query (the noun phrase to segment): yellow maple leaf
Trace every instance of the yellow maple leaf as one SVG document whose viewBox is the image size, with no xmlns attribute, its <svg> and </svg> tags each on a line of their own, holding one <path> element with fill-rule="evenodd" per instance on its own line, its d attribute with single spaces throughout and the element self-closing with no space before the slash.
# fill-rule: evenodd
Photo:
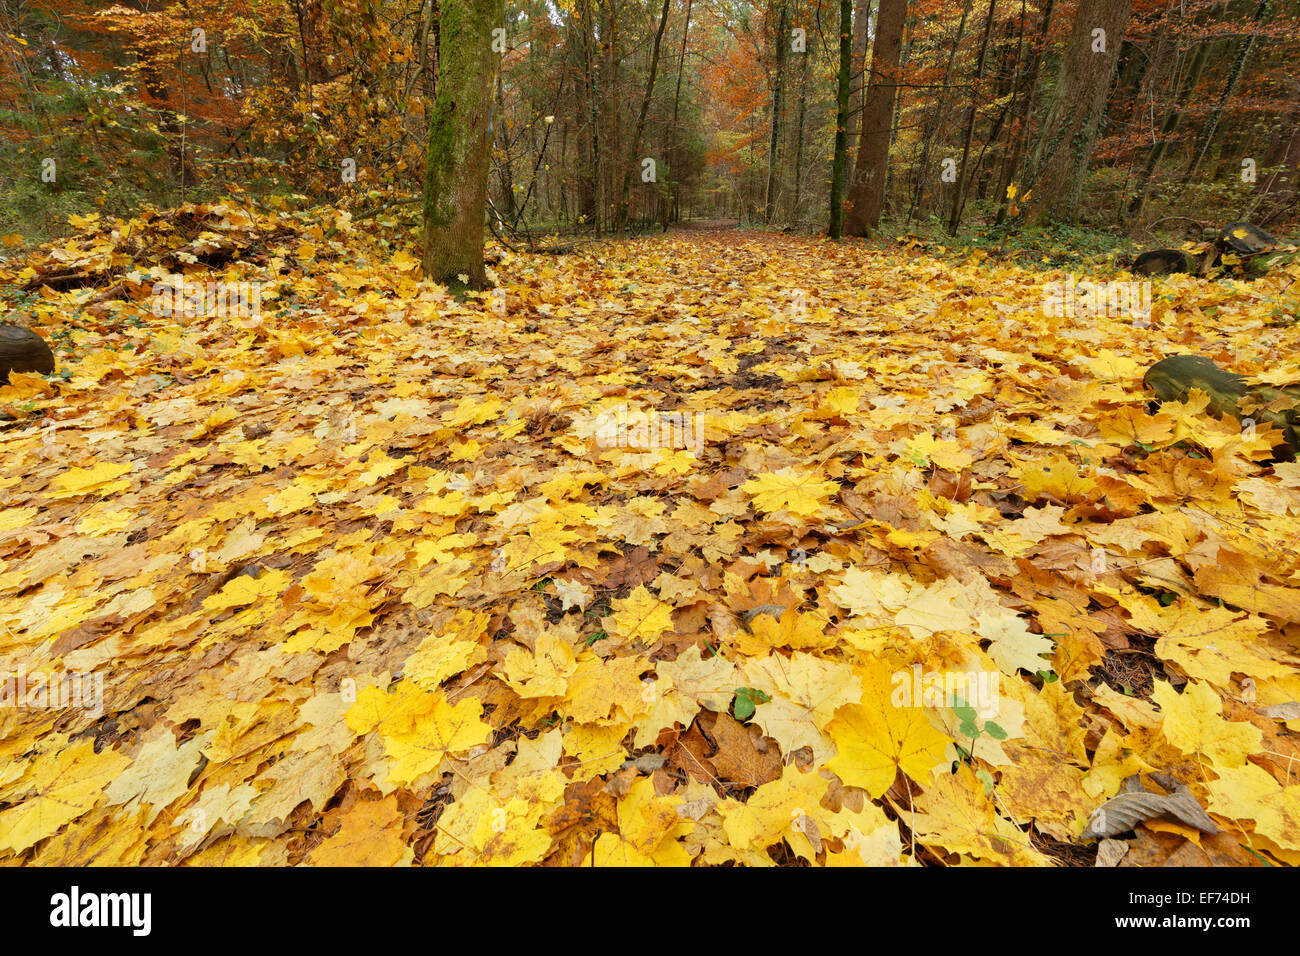
<svg viewBox="0 0 1300 956">
<path fill-rule="evenodd" d="M 270 570 L 255 578 L 241 573 L 224 585 L 221 590 L 205 599 L 203 603 L 204 608 L 214 611 L 251 604 L 280 594 L 290 583 L 289 574 L 280 570 Z"/>
<path fill-rule="evenodd" d="M 751 633 L 739 632 L 733 641 L 741 652 L 751 656 L 765 653 L 776 647 L 787 647 L 793 650 L 804 650 L 834 646 L 838 639 L 832 634 L 827 633 L 827 621 L 815 614 L 802 614 L 790 607 L 778 618 L 768 614 L 757 615 L 750 624 Z"/>
<path fill-rule="evenodd" d="M 440 419 L 443 425 L 452 428 L 465 428 L 472 425 L 483 424 L 497 417 L 505 406 L 501 400 L 494 398 L 483 398 L 472 396 L 465 396 L 454 409 L 443 413 Z"/>
<path fill-rule="evenodd" d="M 977 625 L 980 636 L 991 641 L 988 652 L 1004 674 L 1015 677 L 1019 668 L 1033 674 L 1052 671 L 1050 656 L 1054 649 L 1052 640 L 1030 631 L 1025 620 L 1009 610 L 994 609 L 977 615 Z"/>
<path fill-rule="evenodd" d="M 1090 372 L 1100 381 L 1132 381 L 1140 379 L 1145 371 L 1144 367 L 1129 356 L 1105 348 L 1089 362 Z"/>
<path fill-rule="evenodd" d="M 420 261 L 405 250 L 400 250 L 390 258 L 390 263 L 394 268 L 404 272 L 413 270 L 420 265 Z"/>
<path fill-rule="evenodd" d="M 829 784 L 828 780 L 815 772 L 803 772 L 792 765 L 786 765 L 781 778 L 760 785 L 745 803 L 728 800 L 719 808 L 728 842 L 737 849 L 761 851 L 785 839 L 799 856 L 811 861 L 819 854 L 809 834 L 831 833 L 833 813 L 820 804 Z"/>
<path fill-rule="evenodd" d="M 1273 617 L 1285 622 L 1300 623 L 1300 587 L 1286 587 L 1262 581 L 1264 571 L 1246 555 L 1226 549 L 1220 549 L 1215 563 L 1201 566 L 1195 572 L 1195 582 L 1201 593 L 1219 598 L 1226 603 L 1250 612 Z"/>
<path fill-rule="evenodd" d="M 390 762 L 388 781 L 397 784 L 406 784 L 435 769 L 446 755 L 466 751 L 487 741 L 491 735 L 491 727 L 480 719 L 481 705 L 476 698 L 466 698 L 453 706 L 442 693 L 426 691 L 413 683 L 402 681 L 390 692 L 375 686 L 364 688 L 346 715 L 347 726 L 358 734 L 378 730 Z"/>
<path fill-rule="evenodd" d="M 1142 406 L 1130 405 L 1121 408 L 1100 418 L 1098 422 L 1099 431 L 1105 439 L 1121 439 L 1130 444 L 1139 443 L 1150 446 L 1159 446 L 1171 441 L 1174 433 L 1174 419 L 1168 414 L 1148 415 Z"/>
<path fill-rule="evenodd" d="M 572 647 L 566 640 L 548 631 L 537 636 L 533 650 L 517 647 L 509 651 L 500 671 L 502 678 L 523 698 L 563 697 L 565 693 L 568 679 L 577 669 L 576 656 Z"/>
<path fill-rule="evenodd" d="M 797 517 L 811 517 L 822 512 L 825 507 L 824 500 L 837 492 L 839 487 L 837 482 L 821 478 L 818 473 L 787 466 L 773 473 L 765 473 L 748 481 L 742 486 L 742 490 L 753 498 L 754 506 L 760 511 L 768 514 L 784 510 Z"/>
<path fill-rule="evenodd" d="M 103 799 L 103 788 L 114 780 L 131 762 L 129 758 L 113 750 L 95 753 L 95 740 L 85 739 L 43 759 L 39 777 L 34 782 L 34 796 L 0 812 L 0 850 L 22 851 L 56 832 L 65 824 L 84 814 Z M 11 788 L 11 793 L 22 793 L 22 788 Z"/>
<path fill-rule="evenodd" d="M 236 410 L 228 405 L 214 411 L 204 422 L 194 428 L 187 437 L 192 440 L 201 438 L 215 431 L 235 418 Z"/>
<path fill-rule="evenodd" d="M 639 676 L 649 666 L 647 660 L 636 657 L 619 657 L 603 660 L 592 655 L 582 658 L 567 685 L 567 697 L 559 709 L 579 723 L 603 724 L 635 718 L 649 712 L 654 699 L 653 688 L 642 683 Z"/>
<path fill-rule="evenodd" d="M 916 800 L 917 812 L 909 817 L 915 836 L 920 842 L 994 863 L 1017 866 L 1048 866 L 1052 862 L 1032 846 L 1029 836 L 997 812 L 993 801 L 985 792 L 984 785 L 969 766 L 962 763 L 955 774 L 941 774 L 932 779 L 930 788 Z"/>
<path fill-rule="evenodd" d="M 98 463 L 90 468 L 71 467 L 51 481 L 51 497 L 70 497 L 95 492 L 105 496 L 124 490 L 129 487 L 130 482 L 113 480 L 131 471 L 132 467 L 129 463 L 106 462 Z"/>
<path fill-rule="evenodd" d="M 1181 694 L 1175 691 L 1170 683 L 1157 680 L 1151 696 L 1161 708 L 1163 718 L 1161 732 L 1169 743 L 1186 754 L 1203 756 L 1219 767 L 1240 767 L 1249 754 L 1257 752 L 1262 746 L 1262 734 L 1258 728 L 1249 723 L 1228 721 L 1221 716 L 1222 702 L 1209 685 L 1198 682 L 1189 682 Z"/>
<path fill-rule="evenodd" d="M 1021 463 L 1020 477 L 1025 487 L 1025 498 L 1032 501 L 1048 495 L 1061 502 L 1074 503 L 1090 499 L 1097 490 L 1096 482 L 1090 477 L 1081 474 L 1078 465 L 1067 457 L 1058 453 L 1040 461 Z"/>
<path fill-rule="evenodd" d="M 402 837 L 403 816 L 398 807 L 396 796 L 390 796 L 380 800 L 359 800 L 348 810 L 343 813 L 339 830 L 314 849 L 306 862 L 319 866 L 392 866 L 399 862 L 407 848 Z"/>
<path fill-rule="evenodd" d="M 907 447 L 910 453 L 908 457 L 923 468 L 931 463 L 946 470 L 958 472 L 972 465 L 974 461 L 972 456 L 961 450 L 960 444 L 956 440 L 938 439 L 928 433 L 923 433 L 908 440 Z"/>
<path fill-rule="evenodd" d="M 880 798 L 893 783 L 899 769 L 924 786 L 929 779 L 931 770 L 943 762 L 949 739 L 934 728 L 922 706 L 904 706 L 894 700 L 894 674 L 884 661 L 874 659 L 859 673 L 863 690 L 862 703 L 840 708 L 826 730 L 836 744 L 837 754 L 827 764 L 845 783 L 865 789 L 875 798 Z"/>
<path fill-rule="evenodd" d="M 448 807 L 438 821 L 434 850 L 448 862 L 477 866 L 519 866 L 542 861 L 552 843 L 551 836 L 539 827 L 542 816 L 557 803 L 563 791 L 563 783 L 554 775 L 549 775 L 552 785 L 539 793 L 536 799 L 513 797 L 503 800 L 484 788 L 473 788 Z"/>
<path fill-rule="evenodd" d="M 611 603 L 614 613 L 605 620 L 606 628 L 610 633 L 629 640 L 638 640 L 647 645 L 653 643 L 662 634 L 673 629 L 671 605 L 661 601 L 647 590 L 644 585 L 640 585 L 625 599 L 614 599 Z"/>
<path fill-rule="evenodd" d="M 824 660 L 811 654 L 796 652 L 788 658 L 778 654 L 745 662 L 742 668 L 748 687 L 766 694 L 770 699 L 758 704 L 752 720 L 781 745 L 784 754 L 808 746 L 817 760 L 825 759 L 831 748 L 831 740 L 822 732 L 839 707 L 859 702 L 863 691 L 860 681 L 850 665 L 841 661 Z"/>
</svg>

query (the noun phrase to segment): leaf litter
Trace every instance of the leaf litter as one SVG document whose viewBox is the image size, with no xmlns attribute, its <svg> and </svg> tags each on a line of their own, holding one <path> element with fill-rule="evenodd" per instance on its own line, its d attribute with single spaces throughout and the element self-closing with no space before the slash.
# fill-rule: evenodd
<svg viewBox="0 0 1300 956">
<path fill-rule="evenodd" d="M 340 213 L 253 212 L 229 203 L 125 222 L 84 219 L 77 236 L 0 265 L 11 313 L 57 347 L 57 375 L 16 374 L 1 392 L 0 667 L 8 706 L 0 707 L 0 861 L 43 864 L 1092 865 L 1091 817 L 1140 773 L 1168 774 L 1220 832 L 1170 817 L 1130 821 L 1128 861 L 1229 865 L 1300 862 L 1299 725 L 1300 465 L 1271 458 L 1272 433 L 1206 414 L 1203 395 L 1155 407 L 1140 386 L 1145 369 L 1168 354 L 1196 353 L 1273 385 L 1298 381 L 1295 267 L 1252 283 L 1157 279 L 1151 318 L 1044 316 L 1044 286 L 1065 276 L 956 256 L 745 232 L 681 234 L 591 245 L 566 256 L 497 254 L 496 289 L 460 300 L 420 280 L 417 260 Z M 149 290 L 180 270 L 190 282 L 258 282 L 258 315 L 154 315 Z M 85 693 L 79 704 L 58 696 L 69 675 Z"/>
</svg>

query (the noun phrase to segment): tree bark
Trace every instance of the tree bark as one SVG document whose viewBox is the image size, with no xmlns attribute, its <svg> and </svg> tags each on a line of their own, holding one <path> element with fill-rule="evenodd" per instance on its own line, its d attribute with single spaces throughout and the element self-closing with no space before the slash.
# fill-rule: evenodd
<svg viewBox="0 0 1300 956">
<path fill-rule="evenodd" d="M 796 134 L 795 157 L 795 176 L 793 206 L 794 211 L 793 215 L 796 222 L 802 222 L 803 171 L 804 163 L 804 148 L 807 102 L 807 79 L 809 67 L 809 57 L 806 52 L 803 56 L 803 65 L 800 76 L 800 95 Z"/>
<path fill-rule="evenodd" d="M 859 134 L 859 117 L 861 113 L 866 85 L 866 55 L 870 34 L 870 22 L 873 11 L 873 0 L 854 0 L 854 15 L 851 72 L 850 105 L 846 125 L 846 139 L 848 146 L 848 165 L 851 169 Z"/>
<path fill-rule="evenodd" d="M 972 85 L 968 119 L 964 135 L 964 142 L 948 229 L 949 235 L 955 235 L 958 229 L 965 199 L 965 193 L 973 177 L 968 175 L 967 169 L 975 124 L 978 112 L 979 86 L 983 76 L 984 65 L 995 16 L 996 0 L 990 0 L 985 27 Z"/>
<path fill-rule="evenodd" d="M 504 14 L 502 0 L 442 0 L 439 15 L 439 76 L 430 125 L 424 192 L 424 233 L 423 270 L 426 279 L 443 283 L 455 289 L 482 288 L 487 284 L 483 255 L 488 173 L 490 161 L 492 91 L 500 55 L 492 49 L 492 29 L 504 27 Z"/>
<path fill-rule="evenodd" d="M 839 240 L 843 234 L 843 194 L 846 162 L 847 136 L 846 126 L 850 89 L 852 30 L 852 0 L 839 0 L 839 60 L 836 105 L 836 127 L 831 181 L 829 234 L 832 239 Z"/>
<path fill-rule="evenodd" d="M 1029 124 L 1033 111 L 1039 71 L 1044 56 L 1054 9 L 1054 0 L 1046 0 L 1042 13 L 1043 21 L 1038 37 L 1031 50 L 1022 88 L 1024 92 L 1019 121 L 1013 128 L 1010 146 L 999 182 L 999 208 L 995 223 L 1000 226 L 1006 219 L 1010 205 L 1010 199 L 1007 195 L 1008 188 L 1021 171 L 1021 165 L 1029 139 Z"/>
<path fill-rule="evenodd" d="M 1133 193 L 1127 212 L 1129 217 L 1136 217 L 1140 214 L 1148 196 L 1151 178 L 1168 147 L 1181 120 L 1184 107 L 1189 101 L 1206 63 L 1211 46 L 1208 42 L 1202 42 L 1195 51 L 1183 80 L 1175 94 L 1175 98 L 1163 120 L 1155 142 L 1150 151 Z"/>
<path fill-rule="evenodd" d="M 1209 122 L 1201 138 L 1200 146 L 1184 172 L 1184 187 L 1195 173 L 1207 153 L 1219 125 L 1227 101 L 1231 95 L 1250 55 L 1254 48 L 1257 34 L 1252 32 L 1242 42 Z M 1270 15 L 1269 0 L 1261 0 L 1253 17 L 1254 24 L 1259 25 L 1264 23 Z"/>
<path fill-rule="evenodd" d="M 937 104 L 934 111 L 933 118 L 923 139 L 919 163 L 917 164 L 913 194 L 906 219 L 909 224 L 922 197 L 932 147 L 939 131 L 943 128 L 946 115 L 948 95 L 956 55 L 965 34 L 965 29 L 973 0 L 964 0 L 962 13 L 958 26 L 955 38 L 949 51 Z"/>
<path fill-rule="evenodd" d="M 772 110 L 768 164 L 768 175 L 764 214 L 764 224 L 771 223 L 775 213 L 778 175 L 777 154 L 781 126 L 780 124 L 786 56 L 786 49 L 790 41 L 788 35 L 788 6 L 786 0 L 779 0 L 780 9 L 775 47 L 775 68 L 773 88 Z"/>
<path fill-rule="evenodd" d="M 36 333 L 24 327 L 9 325 L 0 325 L 0 385 L 10 384 L 9 371 L 28 372 L 38 372 L 42 374 L 51 374 L 54 370 L 54 356 L 47 343 Z"/>
<path fill-rule="evenodd" d="M 680 139 L 680 133 L 678 121 L 684 65 L 684 59 L 688 42 L 693 2 L 687 0 L 681 48 L 679 55 L 679 65 L 674 96 L 671 126 L 670 173 L 672 180 L 671 210 L 668 216 L 672 222 L 680 219 L 681 172 L 684 167 Z"/>
<path fill-rule="evenodd" d="M 581 139 L 581 158 L 578 188 L 578 206 L 580 219 L 591 224 L 598 236 L 600 231 L 601 140 L 600 129 L 599 84 L 594 46 L 593 18 L 589 0 L 583 0 L 574 17 L 580 36 L 579 48 L 582 56 L 581 71 L 581 86 L 585 99 L 586 136 Z"/>
<path fill-rule="evenodd" d="M 1026 204 L 1024 215 L 1026 224 L 1039 224 L 1050 215 L 1070 221 L 1079 207 L 1082 187 L 1106 107 L 1106 99 L 1119 59 L 1132 0 L 1080 0 L 1042 133 L 1033 178 L 1026 185 L 1035 193 Z M 1105 49 L 1094 52 L 1094 30 L 1104 30 Z"/>
<path fill-rule="evenodd" d="M 654 37 L 649 73 L 634 132 L 629 166 L 623 179 L 619 200 L 617 231 L 621 232 L 626 224 L 628 196 L 635 172 L 639 171 L 641 158 L 637 154 L 639 150 L 656 79 L 662 40 L 668 20 L 671 0 L 664 0 L 658 27 Z"/>
<path fill-rule="evenodd" d="M 1278 125 L 1275 141 L 1263 165 L 1280 167 L 1265 183 L 1259 199 L 1255 217 L 1261 225 L 1283 220 L 1288 210 L 1300 196 L 1300 117 L 1300 79 L 1293 77 L 1288 81 L 1293 106 Z"/>
<path fill-rule="evenodd" d="M 864 236 L 878 225 L 883 207 L 902 37 L 907 11 L 907 0 L 880 0 L 872 52 L 869 85 L 865 96 L 857 157 L 849 197 L 851 204 L 847 219 L 847 230 L 850 235 Z"/>
</svg>

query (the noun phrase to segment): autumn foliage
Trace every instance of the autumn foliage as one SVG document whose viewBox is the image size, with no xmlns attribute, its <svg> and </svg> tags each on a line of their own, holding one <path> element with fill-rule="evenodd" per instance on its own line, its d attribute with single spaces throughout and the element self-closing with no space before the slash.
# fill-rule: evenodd
<svg viewBox="0 0 1300 956">
<path fill-rule="evenodd" d="M 416 258 L 340 213 L 296 215 L 221 204 L 138 221 L 83 220 L 77 242 L 43 248 L 6 267 L 4 282 L 31 289 L 24 310 L 59 349 L 56 377 L 17 373 L 5 389 L 0 524 L 0 667 L 31 682 L 98 674 L 102 695 L 73 707 L 0 707 L 0 861 L 42 864 L 554 864 L 1077 865 L 1095 862 L 1106 802 L 1154 772 L 1189 788 L 1193 816 L 1150 819 L 1100 850 L 1138 864 L 1300 863 L 1297 785 L 1300 465 L 1274 459 L 1275 432 L 1207 414 L 1204 395 L 1152 408 L 1140 380 L 1157 358 L 1197 351 L 1274 385 L 1295 380 L 1296 329 L 1273 310 L 1294 300 L 1294 264 L 1248 285 L 1182 276 L 1158 280 L 1150 319 L 1043 314 L 1044 291 L 1066 275 L 932 252 L 733 232 L 604 244 L 570 256 L 499 254 L 495 289 L 458 300 L 419 278 Z M 263 281 L 258 315 L 156 315 L 150 285 L 178 271 L 193 281 Z M 66 275 L 90 276 L 121 291 L 100 303 Z"/>
</svg>

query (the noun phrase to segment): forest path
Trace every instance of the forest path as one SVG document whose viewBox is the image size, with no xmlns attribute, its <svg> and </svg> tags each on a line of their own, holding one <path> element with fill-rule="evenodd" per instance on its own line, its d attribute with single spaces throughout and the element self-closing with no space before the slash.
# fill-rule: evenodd
<svg viewBox="0 0 1300 956">
<path fill-rule="evenodd" d="M 18 373 L 0 400 L 16 419 L 0 430 L 0 673 L 74 678 L 95 700 L 0 708 L 0 742 L 10 761 L 0 785 L 0 860 L 44 863 L 749 862 L 791 861 L 896 863 L 913 838 L 932 851 L 1015 865 L 1092 861 L 1086 820 L 1138 765 L 1219 758 L 1260 769 L 1250 793 L 1196 798 L 1273 848 L 1295 838 L 1269 807 L 1300 748 L 1242 696 L 1237 674 L 1251 675 L 1261 707 L 1293 692 L 1300 466 L 1263 464 L 1266 443 L 1186 405 L 1148 415 L 1140 377 L 1158 357 L 1233 348 L 1243 369 L 1300 346 L 1300 330 L 1268 324 L 1284 276 L 1233 289 L 1185 276 L 1159 281 L 1155 319 L 1043 315 L 1046 274 L 752 230 L 609 241 L 566 256 L 504 254 L 497 288 L 462 302 L 419 278 L 417 260 L 365 237 L 265 239 L 269 266 L 237 261 L 247 279 L 268 281 L 259 316 L 157 317 L 142 299 L 93 316 L 68 292 L 40 299 L 38 325 L 59 342 L 60 382 Z M 1196 852 L 1244 856 L 1234 841 L 1205 837 Z M 970 715 L 934 696 L 934 678 L 972 704 Z M 1168 833 L 1146 832 L 1140 848 L 1158 859 Z"/>
</svg>

